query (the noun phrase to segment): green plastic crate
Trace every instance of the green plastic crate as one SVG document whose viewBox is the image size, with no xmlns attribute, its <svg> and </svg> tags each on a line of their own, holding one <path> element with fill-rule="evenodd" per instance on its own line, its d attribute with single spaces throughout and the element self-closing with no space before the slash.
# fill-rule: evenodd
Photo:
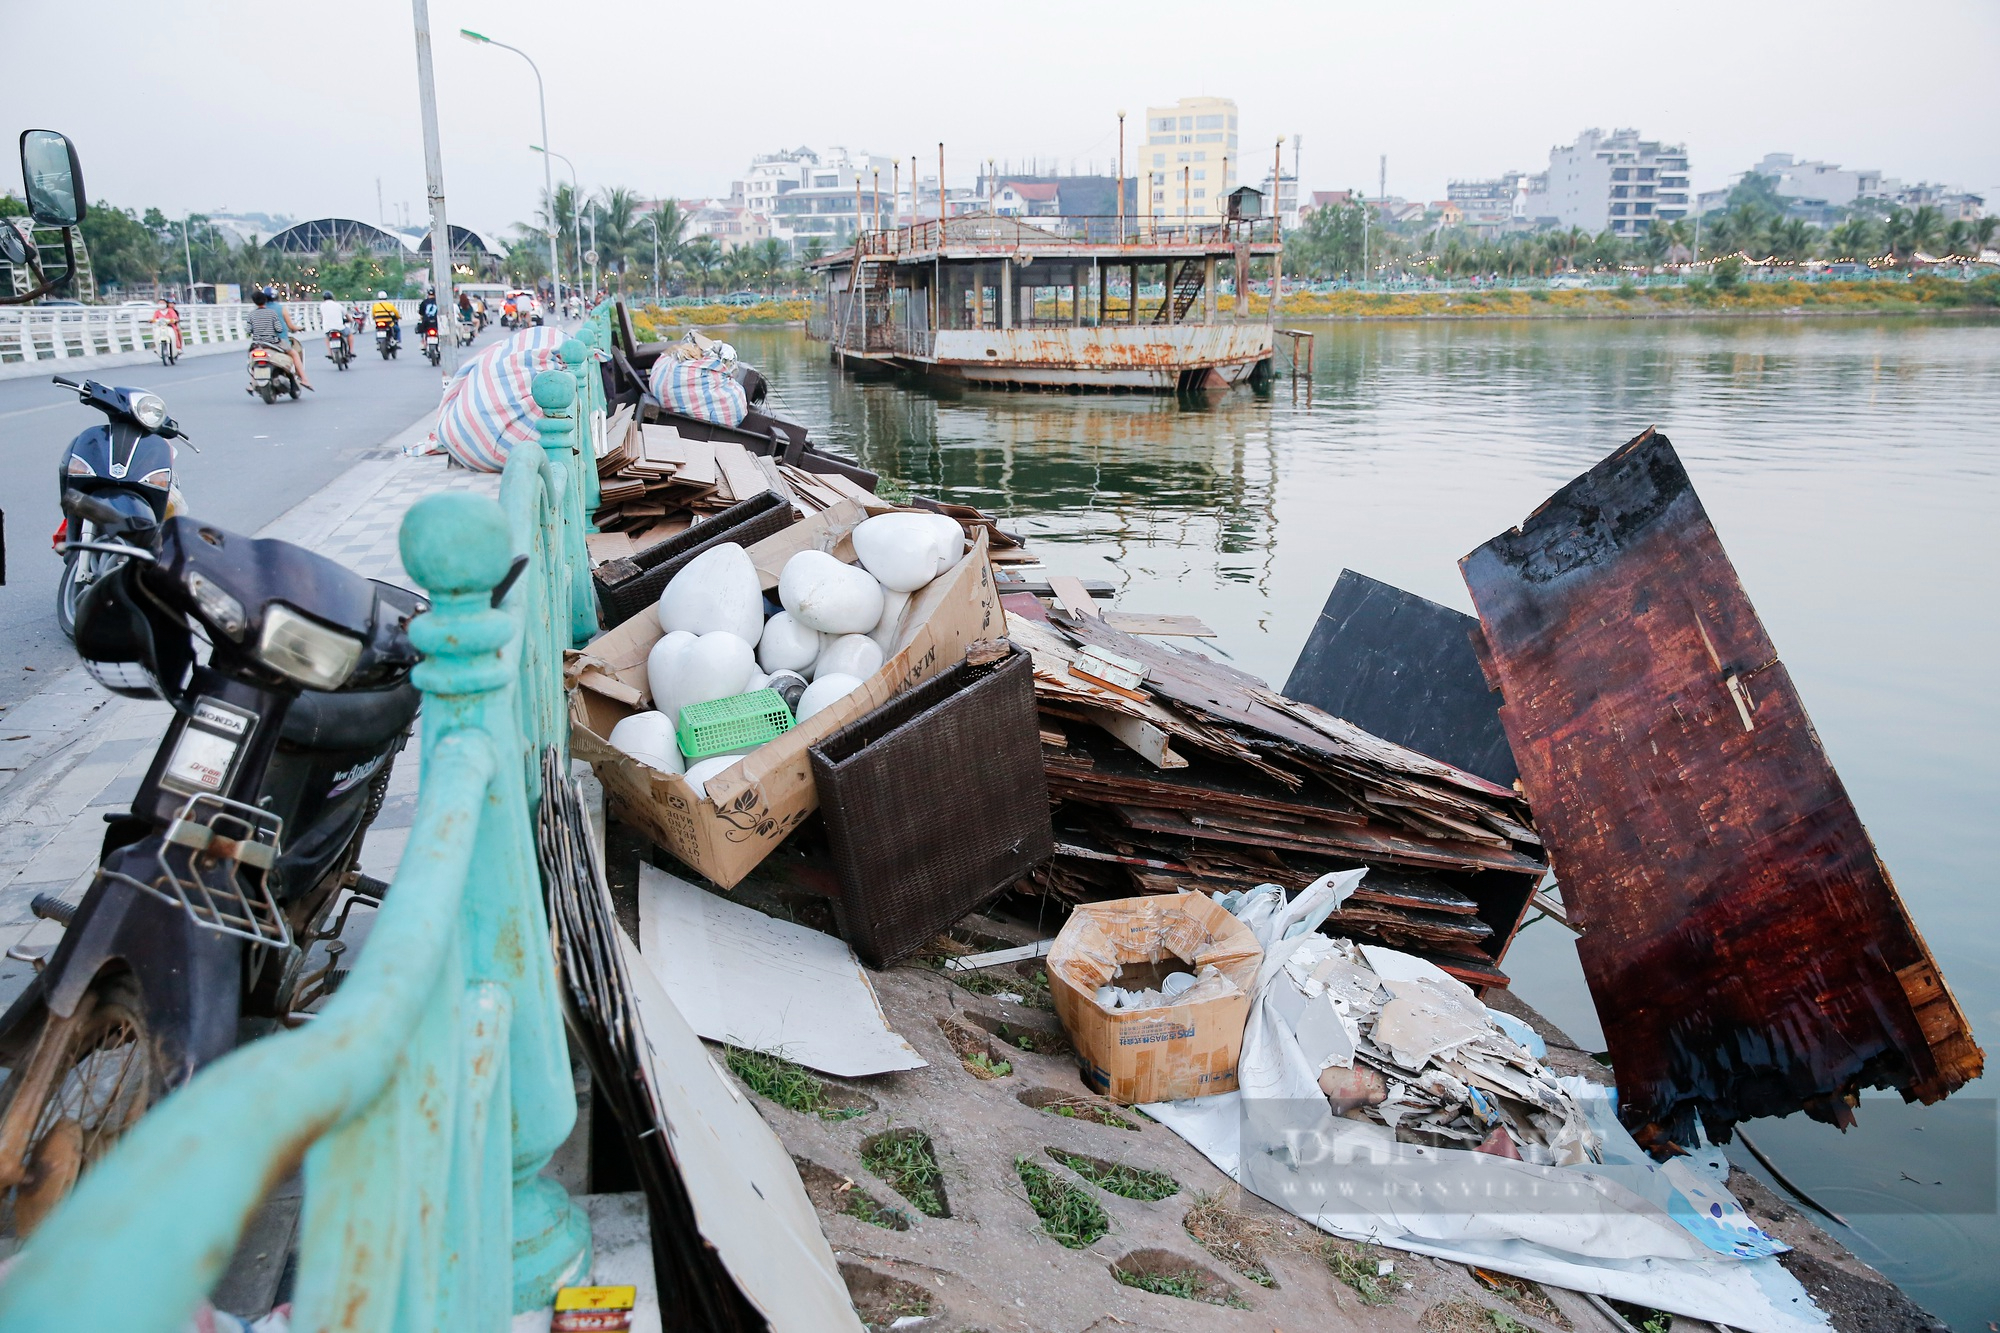
<svg viewBox="0 0 2000 1333">
<path fill-rule="evenodd" d="M 793 715 L 779 692 L 768 688 L 686 706 L 680 710 L 676 731 L 678 745 L 683 756 L 690 761 L 761 744 L 788 731 L 794 724 Z"/>
</svg>

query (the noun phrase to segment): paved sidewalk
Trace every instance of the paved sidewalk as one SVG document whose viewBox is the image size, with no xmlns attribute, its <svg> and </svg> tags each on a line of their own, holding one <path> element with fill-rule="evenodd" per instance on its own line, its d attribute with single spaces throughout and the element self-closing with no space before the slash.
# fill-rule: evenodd
<svg viewBox="0 0 2000 1333">
<path fill-rule="evenodd" d="M 79 666 L 57 677 L 47 688 L 0 715 L 0 914 L 0 951 L 19 944 L 44 950 L 60 937 L 61 926 L 34 918 L 28 906 L 35 893 L 53 893 L 75 902 L 87 888 L 94 872 L 107 813 L 125 809 L 150 763 L 171 711 L 164 702 L 122 699 L 103 690 Z M 473 490 L 497 496 L 499 476 L 446 467 L 443 457 L 403 458 L 400 446 L 428 433 L 429 414 L 329 485 L 257 534 L 285 538 L 333 558 L 364 575 L 411 587 L 396 545 L 402 517 L 417 498 L 440 490 Z M 415 740 L 397 760 L 384 807 L 363 846 L 362 869 L 382 879 L 393 876 L 414 817 L 419 753 Z M 11 1002 L 32 975 L 29 965 L 0 957 L 0 1006 Z"/>
<path fill-rule="evenodd" d="M 59 375 L 71 377 L 90 374 L 101 369 L 159 362 L 158 354 L 152 351 L 140 350 L 58 358 L 51 357 L 0 363 L 0 380 Z M 209 343 L 191 343 L 184 346 L 180 354 L 182 360 L 229 352 L 244 353 L 249 344 L 247 339 Z"/>
</svg>

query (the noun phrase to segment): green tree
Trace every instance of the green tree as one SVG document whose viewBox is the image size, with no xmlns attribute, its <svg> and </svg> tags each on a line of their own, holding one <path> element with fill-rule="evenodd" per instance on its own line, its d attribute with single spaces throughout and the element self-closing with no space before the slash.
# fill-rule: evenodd
<svg viewBox="0 0 2000 1333">
<path fill-rule="evenodd" d="M 1747 206 L 1752 207 L 1765 214 L 1781 216 L 1787 211 L 1789 200 L 1778 191 L 1779 177 L 1749 172 L 1731 188 L 1725 207 L 1731 211 Z"/>
<path fill-rule="evenodd" d="M 1847 218 L 1828 232 L 1825 240 L 1824 253 L 1831 259 L 1866 259 L 1879 253 L 1881 227 L 1867 216 L 1855 215 Z"/>
<path fill-rule="evenodd" d="M 720 246 L 710 237 L 703 236 L 686 243 L 678 260 L 690 278 L 694 281 L 701 296 L 706 297 L 723 266 L 723 256 Z"/>
<path fill-rule="evenodd" d="M 638 214 L 640 199 L 634 191 L 619 186 L 602 190 L 590 210 L 595 226 L 596 247 L 605 268 L 614 275 L 616 288 L 623 296 L 625 275 L 632 258 L 643 249 L 650 256 L 651 224 L 641 224 Z"/>
<path fill-rule="evenodd" d="M 1971 220 L 1968 231 L 1969 239 L 1973 253 L 1978 253 L 1990 248 L 1993 242 L 1996 228 L 2000 228 L 2000 217 L 1987 216 Z"/>
<path fill-rule="evenodd" d="M 99 289 L 126 287 L 157 281 L 162 263 L 162 248 L 159 237 L 130 210 L 120 209 L 101 199 L 87 211 L 79 229 L 89 249 L 95 279 Z"/>
<path fill-rule="evenodd" d="M 1787 218 L 1776 223 L 1767 231 L 1768 252 L 1773 258 L 1797 262 L 1812 257 L 1818 232 L 1801 218 Z"/>
<path fill-rule="evenodd" d="M 1933 252 L 1938 248 L 1944 233 L 1944 221 L 1942 210 L 1934 205 L 1921 205 L 1909 214 L 1907 234 L 1907 243 L 1912 254 L 1919 252 Z"/>
<path fill-rule="evenodd" d="M 767 293 L 775 296 L 777 286 L 788 270 L 789 257 L 785 243 L 775 238 L 767 238 L 744 250 L 746 271 L 755 281 L 763 284 Z"/>
<path fill-rule="evenodd" d="M 807 239 L 800 252 L 801 263 L 808 265 L 823 257 L 826 253 L 826 243 L 823 237 L 813 236 Z"/>
</svg>

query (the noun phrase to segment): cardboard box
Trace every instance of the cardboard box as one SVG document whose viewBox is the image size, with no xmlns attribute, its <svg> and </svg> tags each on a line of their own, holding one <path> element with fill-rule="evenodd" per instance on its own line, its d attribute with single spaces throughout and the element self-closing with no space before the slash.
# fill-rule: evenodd
<svg viewBox="0 0 2000 1333">
<path fill-rule="evenodd" d="M 902 633 L 885 665 L 857 690 L 705 782 L 706 797 L 698 796 L 682 776 L 658 772 L 610 746 L 606 738 L 619 720 L 650 706 L 645 659 L 663 633 L 650 607 L 566 658 L 566 674 L 571 683 L 572 750 L 592 766 L 622 818 L 721 887 L 733 887 L 818 806 L 807 751 L 811 744 L 962 659 L 971 642 L 1005 634 L 988 560 L 986 534 L 981 530 L 961 561 L 914 595 Z M 786 561 L 801 550 L 820 549 L 853 564 L 850 532 L 869 514 L 851 500 L 817 513 L 747 548 L 766 589 L 774 588 Z"/>
<path fill-rule="evenodd" d="M 1243 924 L 1202 893 L 1139 897 L 1077 906 L 1051 946 L 1046 966 L 1055 1008 L 1073 1045 L 1086 1083 L 1111 1100 L 1128 1104 L 1164 1101 L 1229 1092 L 1237 1089 L 1237 1064 L 1263 949 Z M 1156 974 L 1171 971 L 1197 972 L 1210 963 L 1237 986 L 1235 993 L 1201 1001 L 1114 1012 L 1101 1008 L 1093 998 L 1098 987 L 1114 982 L 1135 989 L 1157 984 Z"/>
</svg>

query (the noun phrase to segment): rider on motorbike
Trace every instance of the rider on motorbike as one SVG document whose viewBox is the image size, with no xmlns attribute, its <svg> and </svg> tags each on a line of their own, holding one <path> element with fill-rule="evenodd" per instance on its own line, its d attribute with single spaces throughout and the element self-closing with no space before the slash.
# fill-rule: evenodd
<svg viewBox="0 0 2000 1333">
<path fill-rule="evenodd" d="M 184 350 L 180 316 L 173 300 L 169 297 L 162 297 L 152 316 L 152 320 L 157 334 L 163 325 L 171 329 L 176 352 Z"/>
<path fill-rule="evenodd" d="M 400 312 L 388 298 L 385 290 L 377 290 L 371 312 L 374 325 L 379 330 L 386 329 L 390 331 L 391 341 L 399 345 L 401 340 L 400 327 Z"/>
<path fill-rule="evenodd" d="M 267 290 L 257 289 L 251 294 L 255 308 L 245 321 L 251 344 L 283 352 L 291 362 L 296 377 L 302 388 L 315 388 L 306 376 L 302 352 L 281 309 L 273 307 L 271 294 Z"/>
<path fill-rule="evenodd" d="M 328 356 L 332 356 L 332 347 L 336 336 L 344 333 L 346 318 L 344 304 L 334 298 L 330 291 L 322 291 L 320 306 L 322 326 L 328 343 Z"/>
<path fill-rule="evenodd" d="M 437 333 L 439 326 L 439 305 L 434 287 L 427 288 L 425 296 L 418 307 L 419 332 L 420 338 L 426 334 Z"/>
</svg>

